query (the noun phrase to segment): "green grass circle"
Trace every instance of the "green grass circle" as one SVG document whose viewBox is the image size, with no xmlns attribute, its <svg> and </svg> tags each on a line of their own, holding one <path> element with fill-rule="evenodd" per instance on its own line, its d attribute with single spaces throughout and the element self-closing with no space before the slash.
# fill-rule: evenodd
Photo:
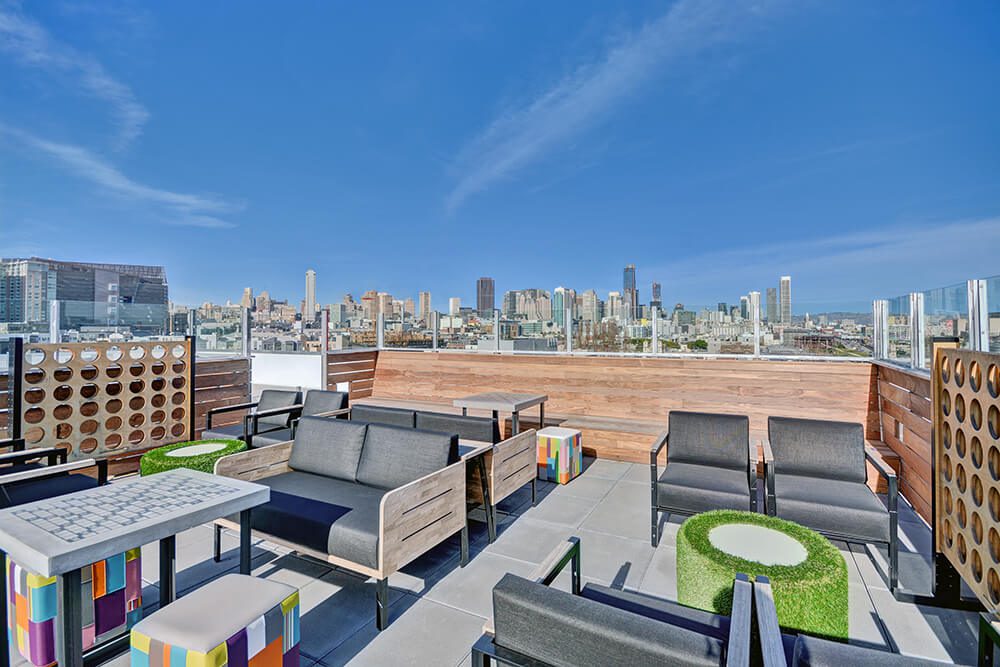
<svg viewBox="0 0 1000 667">
<path fill-rule="evenodd" d="M 756 513 L 723 510 L 703 513 L 689 518 L 680 527 L 677 537 L 677 577 L 678 601 L 685 605 L 727 615 L 731 612 L 733 579 L 737 572 L 751 576 L 766 575 L 771 581 L 780 626 L 814 635 L 843 640 L 848 637 L 848 577 L 847 566 L 841 553 L 831 542 L 816 532 L 795 523 Z M 799 541 L 807 551 L 807 557 L 803 562 L 793 566 L 765 565 L 723 552 L 713 546 L 708 537 L 710 531 L 717 526 L 734 523 L 757 525 L 779 531 Z"/>
<path fill-rule="evenodd" d="M 152 450 L 143 455 L 140 460 L 140 475 L 145 476 L 179 468 L 185 468 L 202 471 L 210 474 L 214 472 L 215 462 L 221 457 L 240 452 L 246 450 L 246 445 L 242 440 L 219 439 L 211 439 L 176 443 Z M 195 456 L 177 457 L 166 456 L 169 452 L 188 446 L 211 443 L 224 443 L 226 447 L 218 451 Z"/>
</svg>

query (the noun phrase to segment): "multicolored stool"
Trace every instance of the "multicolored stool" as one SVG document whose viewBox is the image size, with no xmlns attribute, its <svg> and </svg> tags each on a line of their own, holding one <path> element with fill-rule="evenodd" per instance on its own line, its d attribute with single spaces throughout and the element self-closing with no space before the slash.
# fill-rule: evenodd
<svg viewBox="0 0 1000 667">
<path fill-rule="evenodd" d="M 136 548 L 86 567 L 82 571 L 83 629 L 83 644 L 84 650 L 122 633 L 141 620 L 141 560 L 140 549 Z M 19 653 L 32 664 L 40 667 L 55 664 L 55 622 L 58 606 L 56 577 L 44 577 L 27 570 L 7 557 L 6 563 L 8 619 L 8 638 L 17 648 Z"/>
<path fill-rule="evenodd" d="M 537 431 L 538 463 L 538 475 L 539 479 L 566 484 L 582 472 L 582 453 L 581 434 L 579 430 L 557 427 L 548 427 Z"/>
<path fill-rule="evenodd" d="M 299 594 L 297 589 L 283 583 L 232 573 L 215 580 L 150 615 L 131 630 L 131 666 L 136 667 L 290 667 L 299 665 Z"/>
</svg>

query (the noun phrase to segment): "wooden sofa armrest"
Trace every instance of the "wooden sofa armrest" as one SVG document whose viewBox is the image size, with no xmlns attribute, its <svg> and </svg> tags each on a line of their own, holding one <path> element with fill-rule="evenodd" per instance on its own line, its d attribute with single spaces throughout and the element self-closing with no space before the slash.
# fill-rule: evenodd
<svg viewBox="0 0 1000 667">
<path fill-rule="evenodd" d="M 537 445 L 536 430 L 530 429 L 493 445 L 492 460 L 488 470 L 490 496 L 491 502 L 494 506 L 537 477 Z"/>
<path fill-rule="evenodd" d="M 727 641 L 727 667 L 748 667 L 750 663 L 752 623 L 752 610 L 753 588 L 748 576 L 739 572 L 734 579 L 733 588 L 733 599 L 731 612 L 729 633 Z"/>
<path fill-rule="evenodd" d="M 756 613 L 761 655 L 764 667 L 786 667 L 784 648 L 772 590 L 768 577 L 758 574 L 753 585 L 753 596 Z"/>
<path fill-rule="evenodd" d="M 462 460 L 387 493 L 381 499 L 379 517 L 379 568 L 382 577 L 386 577 L 466 527 L 466 463 Z"/>
<path fill-rule="evenodd" d="M 294 441 L 289 441 L 256 449 L 252 449 L 222 457 L 215 462 L 214 474 L 249 481 L 265 478 L 290 471 L 288 465 Z"/>
</svg>

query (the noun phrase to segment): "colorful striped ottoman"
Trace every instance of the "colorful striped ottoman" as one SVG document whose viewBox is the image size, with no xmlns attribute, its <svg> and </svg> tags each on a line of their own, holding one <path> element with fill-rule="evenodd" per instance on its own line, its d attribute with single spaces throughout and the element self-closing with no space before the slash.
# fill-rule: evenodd
<svg viewBox="0 0 1000 667">
<path fill-rule="evenodd" d="M 582 472 L 582 451 L 581 434 L 579 430 L 557 427 L 548 427 L 537 431 L 538 463 L 538 475 L 539 479 L 565 484 L 572 480 Z"/>
<path fill-rule="evenodd" d="M 213 581 L 150 615 L 131 629 L 131 667 L 290 667 L 299 665 L 299 594 L 296 588 L 282 583 L 238 574 L 229 574 Z"/>
<path fill-rule="evenodd" d="M 122 633 L 141 619 L 141 556 L 138 547 L 87 567 L 82 570 L 83 630 L 83 646 L 85 650 Z M 32 664 L 40 667 L 55 664 L 55 622 L 58 606 L 56 577 L 44 577 L 27 570 L 7 557 L 6 563 L 8 619 L 8 637 L 11 643 L 16 644 L 19 653 Z"/>
</svg>

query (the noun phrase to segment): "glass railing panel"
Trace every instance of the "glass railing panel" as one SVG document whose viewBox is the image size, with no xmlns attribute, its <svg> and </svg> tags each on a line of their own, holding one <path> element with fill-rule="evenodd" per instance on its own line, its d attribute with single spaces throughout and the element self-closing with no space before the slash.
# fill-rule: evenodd
<svg viewBox="0 0 1000 667">
<path fill-rule="evenodd" d="M 771 356 L 809 356 L 859 358 L 872 358 L 872 315 L 870 305 L 814 300 L 797 299 L 789 321 L 768 321 L 765 316 L 761 322 L 761 354 Z"/>
<path fill-rule="evenodd" d="M 991 352 L 1000 353 L 1000 276 L 996 276 L 985 279 L 987 295 L 987 306 L 989 349 Z"/>
<path fill-rule="evenodd" d="M 431 326 L 407 313 L 391 318 L 386 318 L 384 322 L 384 332 L 383 345 L 388 348 L 400 348 L 431 349 L 433 341 L 433 332 Z"/>
<path fill-rule="evenodd" d="M 900 364 L 909 364 L 911 359 L 911 334 L 910 311 L 910 298 L 908 294 L 888 299 L 888 329 L 887 333 L 888 345 L 888 360 Z"/>
<path fill-rule="evenodd" d="M 959 346 L 965 348 L 969 347 L 969 326 L 968 317 L 969 311 L 967 282 L 945 287 L 923 291 L 924 305 L 923 336 L 925 367 L 929 367 L 933 359 L 933 339 L 943 337 L 955 337 L 959 339 Z"/>
<path fill-rule="evenodd" d="M 753 326 L 752 315 L 745 306 L 719 303 L 715 304 L 678 304 L 662 313 L 658 326 L 661 352 L 695 354 L 753 354 Z"/>
<path fill-rule="evenodd" d="M 64 300 L 58 302 L 60 340 L 64 342 L 75 342 L 121 340 L 146 340 L 185 335 L 185 331 L 174 332 L 168 307 L 163 304 L 139 304 L 110 301 L 105 302 Z"/>
<path fill-rule="evenodd" d="M 204 354 L 244 355 L 248 352 L 244 348 L 244 309 L 239 306 L 213 306 L 209 308 L 196 308 L 193 318 L 197 353 Z M 251 348 L 266 351 L 281 351 L 282 340 L 294 340 L 290 324 L 286 332 L 275 331 L 274 335 L 255 336 L 251 342 Z M 251 326 L 251 334 L 255 333 Z"/>
</svg>

